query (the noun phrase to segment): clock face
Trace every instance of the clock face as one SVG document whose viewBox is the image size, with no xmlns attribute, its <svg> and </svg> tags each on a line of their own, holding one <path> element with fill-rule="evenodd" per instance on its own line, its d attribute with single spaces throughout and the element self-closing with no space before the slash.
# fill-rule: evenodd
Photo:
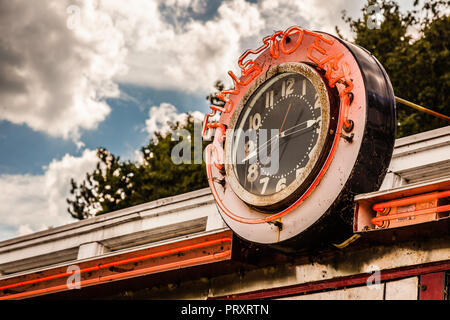
<svg viewBox="0 0 450 320">
<path fill-rule="evenodd" d="M 268 207 L 282 203 L 287 204 L 292 197 L 298 195 L 306 186 L 308 180 L 320 165 L 326 138 L 330 123 L 330 104 L 327 90 L 321 77 L 313 68 L 303 64 L 291 63 L 287 66 L 277 68 L 275 74 L 260 84 L 256 84 L 240 105 L 240 111 L 232 122 L 233 136 L 226 151 L 230 161 L 227 172 L 231 185 L 238 195 L 248 204 L 258 207 Z"/>
</svg>

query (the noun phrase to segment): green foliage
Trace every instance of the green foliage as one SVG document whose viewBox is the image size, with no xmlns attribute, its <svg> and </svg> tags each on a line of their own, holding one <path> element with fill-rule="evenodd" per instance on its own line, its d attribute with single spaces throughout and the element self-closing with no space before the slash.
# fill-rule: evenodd
<svg viewBox="0 0 450 320">
<path fill-rule="evenodd" d="M 342 17 L 355 35 L 354 42 L 370 51 L 382 64 L 390 77 L 394 89 L 395 95 L 443 114 L 450 115 L 450 104 L 447 96 L 449 91 L 450 77 L 450 31 L 450 17 L 442 12 L 449 7 L 449 1 L 437 0 L 425 2 L 422 8 L 418 8 L 418 1 L 415 1 L 413 10 L 402 13 L 396 1 L 379 0 L 381 1 L 369 0 L 363 9 L 363 18 L 355 19 L 347 17 L 344 11 Z M 402 105 L 397 104 L 399 126 L 397 131 L 398 137 L 405 136 L 449 125 L 445 121 Z M 367 22 L 372 12 L 368 9 L 370 5 L 379 5 L 383 18 L 380 28 L 370 29 Z M 338 28 L 336 28 L 337 33 L 342 37 Z"/>
<path fill-rule="evenodd" d="M 174 146 L 183 141 L 182 136 L 178 141 L 173 139 L 173 131 L 165 135 L 156 132 L 154 139 L 150 139 L 149 143 L 140 150 L 142 162 L 122 161 L 103 147 L 96 150 L 99 161 L 95 170 L 86 174 L 86 179 L 78 185 L 72 178 L 71 185 L 71 198 L 67 198 L 68 211 L 74 218 L 83 219 L 147 202 L 161 198 L 175 195 L 207 187 L 207 183 L 205 163 L 199 164 L 194 164 L 192 155 L 192 164 L 174 164 L 171 158 L 171 153 Z M 178 122 L 171 125 L 171 130 L 183 129 L 188 130 L 191 137 L 194 137 L 194 118 L 189 115 L 186 124 Z M 194 139 L 190 139 L 191 154 L 194 155 Z M 206 146 L 210 142 L 202 142 L 202 152 Z M 201 139 L 201 135 L 194 138 Z"/>
</svg>

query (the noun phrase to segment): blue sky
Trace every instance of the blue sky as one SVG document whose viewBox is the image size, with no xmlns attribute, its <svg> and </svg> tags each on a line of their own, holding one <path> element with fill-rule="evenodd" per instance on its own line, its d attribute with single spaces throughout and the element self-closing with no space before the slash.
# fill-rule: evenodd
<svg viewBox="0 0 450 320">
<path fill-rule="evenodd" d="M 208 105 L 204 94 L 185 93 L 180 91 L 170 90 L 157 90 L 147 87 L 126 84 L 118 86 L 121 91 L 134 98 L 134 100 L 126 99 L 106 99 L 107 103 L 111 106 L 111 113 L 99 124 L 97 129 L 83 131 L 80 139 L 85 144 L 84 148 L 93 149 L 100 147 L 105 147 L 111 152 L 124 158 L 132 158 L 135 151 L 148 142 L 148 133 L 145 129 L 145 120 L 148 116 L 149 108 L 153 105 L 160 105 L 163 101 L 178 107 L 179 112 L 188 112 L 197 111 L 206 112 Z M 2 153 L 0 160 L 0 174 L 29 174 L 36 175 L 43 174 L 46 166 L 55 158 L 60 158 L 67 153 L 80 156 L 83 149 L 78 148 L 72 140 L 65 139 L 58 137 L 52 137 L 43 132 L 33 130 L 25 124 L 17 125 L 3 119 L 0 123 L 0 149 Z"/>
<path fill-rule="evenodd" d="M 111 0 L 54 0 L 32 1 L 23 0 L 4 2 L 0 5 L 0 219 L 0 240 L 38 231 L 74 221 L 65 210 L 70 178 L 81 179 L 96 165 L 95 148 L 103 147 L 125 159 L 135 159 L 137 150 L 146 143 L 154 130 L 163 129 L 167 120 L 179 119 L 187 112 L 207 112 L 208 106 L 205 98 L 211 91 L 215 81 L 222 78 L 228 86 L 227 70 L 237 71 L 237 59 L 245 49 L 258 47 L 262 38 L 276 30 L 284 30 L 293 25 L 333 33 L 336 25 L 349 37 L 348 28 L 341 22 L 341 11 L 345 9 L 350 16 L 358 16 L 364 2 L 357 0 L 266 0 L 256 1 L 234 0 L 215 1 L 197 0 L 135 0 L 131 1 Z M 402 8 L 410 8 L 413 1 L 401 0 Z"/>
</svg>

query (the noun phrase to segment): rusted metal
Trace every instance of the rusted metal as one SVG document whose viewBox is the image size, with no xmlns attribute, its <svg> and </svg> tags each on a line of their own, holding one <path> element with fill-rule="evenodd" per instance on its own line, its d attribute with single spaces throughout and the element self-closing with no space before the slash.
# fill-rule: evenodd
<svg viewBox="0 0 450 320">
<path fill-rule="evenodd" d="M 277 298 L 285 297 L 316 292 L 323 290 L 343 288 L 346 287 L 362 285 L 366 285 L 368 280 L 372 273 L 361 274 L 337 278 L 329 280 L 319 281 L 288 286 L 242 293 L 217 297 L 211 298 L 215 300 L 247 300 Z M 450 260 L 442 262 L 405 267 L 380 271 L 379 278 L 380 282 L 404 278 L 432 273 L 445 271 L 450 269 Z"/>
</svg>

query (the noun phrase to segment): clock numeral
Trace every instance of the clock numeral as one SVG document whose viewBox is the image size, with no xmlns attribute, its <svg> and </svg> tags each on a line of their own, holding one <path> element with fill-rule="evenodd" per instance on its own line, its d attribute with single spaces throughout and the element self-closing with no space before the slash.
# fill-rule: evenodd
<svg viewBox="0 0 450 320">
<path fill-rule="evenodd" d="M 246 142 L 244 148 L 244 156 L 247 157 L 255 148 L 255 142 L 251 140 L 250 140 Z"/>
<path fill-rule="evenodd" d="M 258 130 L 261 125 L 261 115 L 259 113 L 255 113 L 255 114 L 249 117 L 249 129 L 251 129 Z"/>
<path fill-rule="evenodd" d="M 302 169 L 296 169 L 296 178 L 298 178 L 302 172 L 304 170 Z"/>
<path fill-rule="evenodd" d="M 283 98 L 293 93 L 294 91 L 293 87 L 295 82 L 295 80 L 294 78 L 289 78 L 287 81 L 283 81 L 282 84 L 282 90 L 281 94 Z"/>
<path fill-rule="evenodd" d="M 276 188 L 276 192 L 278 192 L 285 188 L 286 186 L 286 178 L 281 178 L 277 183 Z"/>
<path fill-rule="evenodd" d="M 307 84 L 305 78 L 302 82 L 302 95 L 305 96 L 306 96 L 306 88 Z"/>
<path fill-rule="evenodd" d="M 249 182 L 253 182 L 258 178 L 259 174 L 259 168 L 257 164 L 255 163 L 254 163 L 250 165 L 248 169 L 247 179 Z"/>
<path fill-rule="evenodd" d="M 316 109 L 320 109 L 321 107 L 321 103 L 318 95 L 316 92 L 315 97 L 315 101 L 314 108 Z"/>
<path fill-rule="evenodd" d="M 266 101 L 265 106 L 266 108 L 273 107 L 274 101 L 274 91 L 272 90 L 267 92 L 266 93 Z"/>
<path fill-rule="evenodd" d="M 265 177 L 261 179 L 260 180 L 259 182 L 263 184 L 263 185 L 262 189 L 261 194 L 264 194 L 266 192 L 267 186 L 269 182 L 270 178 L 269 177 Z"/>
</svg>

